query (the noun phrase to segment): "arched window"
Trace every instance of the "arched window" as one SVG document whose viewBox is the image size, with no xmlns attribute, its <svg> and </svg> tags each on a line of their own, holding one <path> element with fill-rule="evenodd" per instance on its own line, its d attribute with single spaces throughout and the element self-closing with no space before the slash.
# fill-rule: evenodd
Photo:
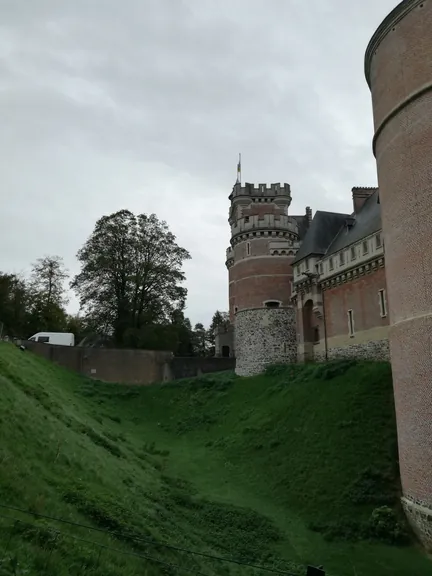
<svg viewBox="0 0 432 576">
<path fill-rule="evenodd" d="M 267 301 L 263 304 L 265 304 L 265 307 L 270 308 L 279 308 L 281 304 L 281 302 L 280 301 L 276 301 L 270 300 L 271 301 Z"/>
</svg>

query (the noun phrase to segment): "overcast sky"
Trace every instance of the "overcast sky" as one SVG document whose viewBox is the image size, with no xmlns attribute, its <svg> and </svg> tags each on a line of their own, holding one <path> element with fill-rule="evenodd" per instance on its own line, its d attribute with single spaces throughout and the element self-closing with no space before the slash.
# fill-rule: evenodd
<svg viewBox="0 0 432 576">
<path fill-rule="evenodd" d="M 242 153 L 242 179 L 251 182 L 290 182 L 293 199 L 290 213 L 302 213 L 308 204 L 315 210 L 351 211 L 351 187 L 376 185 L 375 161 L 371 152 L 372 122 L 370 95 L 363 73 L 363 57 L 369 38 L 385 15 L 397 4 L 396 0 L 365 0 L 348 3 L 342 0 L 91 0 L 0 0 L 0 163 L 1 185 L 0 238 L 0 270 L 24 273 L 35 259 L 46 254 L 60 254 L 72 274 L 79 271 L 75 255 L 91 232 L 97 218 L 121 209 L 152 213 L 167 221 L 179 244 L 191 251 L 192 260 L 187 263 L 188 310 L 191 321 L 208 323 L 215 309 L 227 309 L 227 272 L 224 265 L 225 250 L 229 243 L 228 196 L 235 180 L 238 152 Z M 77 299 L 71 299 L 70 311 L 78 311 Z"/>
</svg>

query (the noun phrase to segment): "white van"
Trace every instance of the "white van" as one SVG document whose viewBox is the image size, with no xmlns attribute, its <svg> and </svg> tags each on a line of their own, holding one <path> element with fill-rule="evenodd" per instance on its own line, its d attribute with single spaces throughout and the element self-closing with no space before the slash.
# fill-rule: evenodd
<svg viewBox="0 0 432 576">
<path fill-rule="evenodd" d="M 44 332 L 39 332 L 32 336 L 28 341 L 33 341 L 43 343 L 47 343 L 56 345 L 69 346 L 75 346 L 75 338 L 73 333 Z"/>
</svg>

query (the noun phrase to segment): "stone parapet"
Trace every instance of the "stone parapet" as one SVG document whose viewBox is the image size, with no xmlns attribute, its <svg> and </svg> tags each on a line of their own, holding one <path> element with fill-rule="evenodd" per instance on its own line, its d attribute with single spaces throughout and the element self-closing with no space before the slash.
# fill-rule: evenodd
<svg viewBox="0 0 432 576">
<path fill-rule="evenodd" d="M 405 514 L 410 525 L 415 533 L 427 550 L 432 550 L 432 508 L 428 507 L 425 503 L 409 498 L 411 497 L 404 496 L 401 501 Z"/>
<path fill-rule="evenodd" d="M 389 340 L 385 340 L 371 341 L 340 348 L 329 348 L 327 352 L 328 360 L 349 359 L 369 360 L 380 361 L 390 361 Z M 314 361 L 321 362 L 325 362 L 325 352 L 321 350 L 314 352 Z"/>
</svg>

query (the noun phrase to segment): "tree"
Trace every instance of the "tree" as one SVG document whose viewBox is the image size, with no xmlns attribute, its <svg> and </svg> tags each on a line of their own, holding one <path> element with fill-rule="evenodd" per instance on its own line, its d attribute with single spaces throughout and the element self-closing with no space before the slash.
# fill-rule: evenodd
<svg viewBox="0 0 432 576">
<path fill-rule="evenodd" d="M 65 296 L 65 282 L 69 275 L 64 266 L 63 259 L 59 256 L 46 256 L 39 259 L 33 264 L 30 282 L 32 289 L 40 295 L 41 299 L 45 304 L 48 309 L 52 303 L 61 307 L 67 304 L 67 300 Z"/>
<path fill-rule="evenodd" d="M 27 313 L 27 326 L 28 332 L 33 334 L 40 331 L 65 331 L 67 328 L 67 316 L 65 308 L 67 301 L 65 293 L 65 281 L 68 277 L 68 273 L 65 268 L 61 256 L 46 256 L 37 260 L 33 265 L 30 280 L 28 287 L 29 299 L 29 307 Z"/>
<path fill-rule="evenodd" d="M 202 323 L 197 323 L 194 328 L 194 344 L 195 354 L 198 356 L 207 356 L 208 351 L 207 340 L 208 335 Z"/>
<path fill-rule="evenodd" d="M 27 336 L 27 312 L 29 300 L 29 296 L 25 280 L 14 274 L 0 273 L 0 323 L 2 326 L 2 334 L 14 337 L 22 338 Z"/>
<path fill-rule="evenodd" d="M 207 334 L 207 337 L 209 345 L 209 351 L 210 355 L 214 356 L 215 352 L 215 331 L 217 327 L 221 326 L 225 328 L 229 326 L 230 322 L 229 317 L 229 312 L 221 312 L 217 310 L 214 314 Z"/>
<path fill-rule="evenodd" d="M 156 215 L 140 214 L 136 216 L 127 210 L 122 210 L 108 216 L 104 216 L 97 221 L 94 230 L 82 248 L 78 252 L 77 257 L 81 265 L 81 271 L 74 279 L 71 286 L 79 296 L 82 309 L 97 330 L 110 336 L 115 346 L 120 346 L 143 343 L 144 328 L 149 332 L 151 326 L 170 323 L 171 315 L 175 310 L 184 308 L 187 291 L 182 285 L 185 279 L 182 269 L 183 262 L 190 258 L 188 251 L 177 245 L 175 238 L 164 221 L 159 221 Z M 153 333 L 152 340 L 160 340 Z"/>
</svg>

